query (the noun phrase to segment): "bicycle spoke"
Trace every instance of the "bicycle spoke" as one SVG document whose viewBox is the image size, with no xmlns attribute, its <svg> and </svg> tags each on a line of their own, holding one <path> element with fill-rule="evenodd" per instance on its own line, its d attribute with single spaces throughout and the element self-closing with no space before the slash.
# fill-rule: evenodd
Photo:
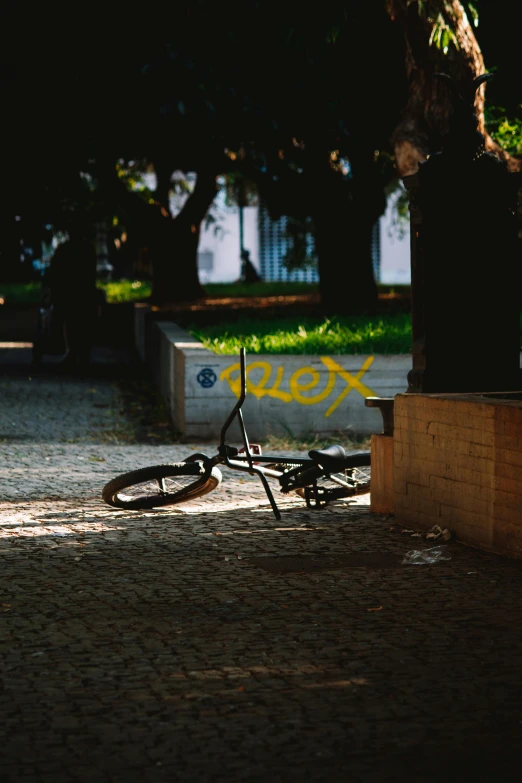
<svg viewBox="0 0 522 783">
<path fill-rule="evenodd" d="M 192 476 L 186 477 L 164 477 L 139 483 L 125 489 L 121 494 L 128 500 L 139 497 L 149 497 L 159 495 L 163 496 L 184 490 L 189 485 L 193 484 L 196 479 Z"/>
</svg>

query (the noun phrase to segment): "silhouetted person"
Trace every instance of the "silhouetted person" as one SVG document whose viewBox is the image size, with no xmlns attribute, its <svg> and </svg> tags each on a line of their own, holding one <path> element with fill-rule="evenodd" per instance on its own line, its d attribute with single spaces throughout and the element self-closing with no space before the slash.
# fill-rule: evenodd
<svg viewBox="0 0 522 783">
<path fill-rule="evenodd" d="M 96 255 L 93 245 L 81 234 L 72 234 L 71 238 L 57 247 L 51 261 L 47 276 L 47 283 L 50 293 L 50 300 L 54 307 L 53 315 L 63 327 L 66 349 L 66 354 L 63 361 L 64 366 L 79 367 L 87 365 L 90 360 L 97 309 L 99 305 L 99 297 L 96 287 Z"/>
<path fill-rule="evenodd" d="M 250 259 L 250 254 L 248 250 L 244 249 L 241 253 L 241 276 L 240 278 L 241 282 L 249 284 L 260 282 L 262 279 L 252 263 Z"/>
</svg>

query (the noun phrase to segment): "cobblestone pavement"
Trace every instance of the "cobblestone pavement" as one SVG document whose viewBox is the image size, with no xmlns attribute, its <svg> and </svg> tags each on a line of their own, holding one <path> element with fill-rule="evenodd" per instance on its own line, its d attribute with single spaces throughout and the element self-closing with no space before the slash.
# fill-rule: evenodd
<svg viewBox="0 0 522 783">
<path fill-rule="evenodd" d="M 145 513 L 114 510 L 100 501 L 101 486 L 120 471 L 180 458 L 203 444 L 154 445 L 123 442 L 127 426 L 118 389 L 108 375 L 84 378 L 6 371 L 1 379 L 0 434 L 2 449 L 0 523 L 0 617 L 2 682 L 0 736 L 0 781 L 8 783 L 144 783 L 251 781 L 255 783 L 297 781 L 519 781 L 522 744 L 522 564 L 452 543 L 444 546 L 451 559 L 431 565 L 402 565 L 405 552 L 434 545 L 388 518 L 370 514 L 366 498 L 325 511 L 308 511 L 300 500 L 286 500 L 281 521 L 277 523 L 256 480 L 235 478 L 227 472 L 221 488 L 192 504 Z"/>
</svg>

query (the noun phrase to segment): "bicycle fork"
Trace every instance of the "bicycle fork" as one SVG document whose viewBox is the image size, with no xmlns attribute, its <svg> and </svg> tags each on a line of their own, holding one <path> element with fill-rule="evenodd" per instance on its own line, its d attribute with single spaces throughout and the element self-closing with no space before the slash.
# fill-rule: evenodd
<svg viewBox="0 0 522 783">
<path fill-rule="evenodd" d="M 241 347 L 240 354 L 241 392 L 237 402 L 222 428 L 220 439 L 219 452 L 225 463 L 229 468 L 243 470 L 258 475 L 261 480 L 272 509 L 277 520 L 281 520 L 281 515 L 266 477 L 260 468 L 254 465 L 251 451 L 241 409 L 246 396 L 246 363 L 245 358 L 246 352 L 244 347 Z M 227 431 L 235 418 L 237 418 L 239 425 L 247 459 L 248 466 L 231 465 L 229 457 L 237 455 L 237 449 L 233 449 L 225 444 L 225 436 Z"/>
</svg>

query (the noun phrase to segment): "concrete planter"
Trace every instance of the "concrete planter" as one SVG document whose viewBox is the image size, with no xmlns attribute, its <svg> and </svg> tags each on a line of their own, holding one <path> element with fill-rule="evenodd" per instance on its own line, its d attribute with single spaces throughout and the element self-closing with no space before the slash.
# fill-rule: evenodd
<svg viewBox="0 0 522 783">
<path fill-rule="evenodd" d="M 295 437 L 303 437 L 311 434 L 332 435 L 341 432 L 364 435 L 382 431 L 382 420 L 379 411 L 364 406 L 366 396 L 392 396 L 405 391 L 411 362 L 410 355 L 337 355 L 333 356 L 271 355 L 247 355 L 248 395 L 243 409 L 248 433 L 252 440 L 263 439 L 269 434 L 289 434 Z M 150 366 L 160 390 L 169 407 L 175 427 L 188 439 L 216 439 L 223 423 L 239 394 L 239 356 L 215 355 L 174 323 L 146 319 L 145 305 L 136 307 L 136 343 L 141 356 Z"/>
</svg>

